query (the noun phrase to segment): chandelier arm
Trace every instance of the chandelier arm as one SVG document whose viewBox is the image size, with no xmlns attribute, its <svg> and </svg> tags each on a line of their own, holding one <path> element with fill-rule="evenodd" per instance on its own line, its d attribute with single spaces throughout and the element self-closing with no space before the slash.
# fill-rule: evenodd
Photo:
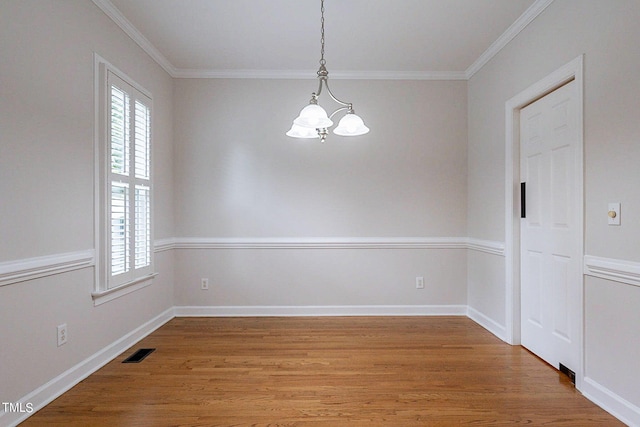
<svg viewBox="0 0 640 427">
<path fill-rule="evenodd" d="M 348 105 L 340 108 L 339 108 L 332 113 L 331 114 L 329 117 L 329 119 L 331 119 L 338 113 L 345 110 L 350 111 L 352 110 L 351 104 Z"/>
<path fill-rule="evenodd" d="M 317 102 L 317 100 L 320 95 L 322 91 L 323 85 L 323 80 L 321 77 L 319 80 L 319 84 L 318 89 L 316 92 L 312 93 L 312 98 L 316 100 Z"/>
<path fill-rule="evenodd" d="M 327 88 L 327 91 L 332 99 L 339 104 L 350 109 L 351 111 L 352 107 L 352 104 L 339 100 L 332 92 L 330 88 L 328 83 L 328 79 L 325 79 L 325 84 Z"/>
</svg>

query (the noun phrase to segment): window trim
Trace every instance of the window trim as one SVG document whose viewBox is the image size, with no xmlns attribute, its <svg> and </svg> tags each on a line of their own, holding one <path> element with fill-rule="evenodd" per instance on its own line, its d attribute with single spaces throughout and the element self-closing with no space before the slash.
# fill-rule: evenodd
<svg viewBox="0 0 640 427">
<path fill-rule="evenodd" d="M 153 241 L 154 228 L 153 195 L 154 191 L 153 158 L 153 99 L 150 92 L 145 89 L 124 73 L 94 52 L 94 196 L 94 242 L 96 257 L 94 288 L 91 295 L 95 306 L 102 304 L 153 284 L 153 278 L 158 275 L 155 271 Z M 140 275 L 130 274 L 125 282 L 111 287 L 109 278 L 110 246 L 109 234 L 110 213 L 108 213 L 110 188 L 110 158 L 108 136 L 109 106 L 109 72 L 148 99 L 151 119 L 151 140 L 149 152 L 149 193 L 150 203 L 149 210 L 150 216 L 149 245 L 150 263 Z"/>
</svg>

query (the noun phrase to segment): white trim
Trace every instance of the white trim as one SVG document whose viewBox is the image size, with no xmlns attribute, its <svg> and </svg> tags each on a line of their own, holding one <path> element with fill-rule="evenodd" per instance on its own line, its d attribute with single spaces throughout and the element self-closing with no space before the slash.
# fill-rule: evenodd
<svg viewBox="0 0 640 427">
<path fill-rule="evenodd" d="M 283 316 L 393 316 L 466 316 L 468 308 L 464 305 L 394 305 L 390 306 L 384 305 L 377 305 L 369 306 L 364 305 L 360 306 L 175 306 L 175 317 L 260 317 Z"/>
<path fill-rule="evenodd" d="M 502 325 L 498 323 L 494 320 L 477 310 L 469 306 L 467 309 L 467 316 L 472 320 L 484 328 L 503 341 L 507 342 L 506 326 Z"/>
<path fill-rule="evenodd" d="M 375 237 L 371 238 L 167 238 L 154 241 L 154 253 L 178 249 L 467 249 L 500 256 L 504 256 L 504 243 L 500 242 L 458 237 L 429 237 L 422 238 L 414 237 L 398 238 Z M 0 263 L 0 286 L 26 281 L 48 276 L 96 266 L 95 249 L 4 262 Z M 110 294 L 115 290 L 99 291 L 94 292 L 94 296 Z"/>
<path fill-rule="evenodd" d="M 554 1 L 552 0 L 536 0 L 502 35 L 491 44 L 489 48 L 465 71 L 465 76 L 467 80 L 469 79 L 485 65 L 495 56 L 512 40 L 521 32 L 538 16 Z"/>
<path fill-rule="evenodd" d="M 317 70 L 260 70 L 250 69 L 236 70 L 232 69 L 224 70 L 198 69 L 177 69 L 171 76 L 175 78 L 198 78 L 221 79 L 289 79 L 296 80 L 300 79 L 305 80 L 309 79 L 313 80 L 317 79 Z M 434 80 L 438 81 L 459 80 L 467 80 L 465 72 L 456 71 L 345 71 L 331 71 L 330 76 L 331 80 Z"/>
<path fill-rule="evenodd" d="M 583 383 L 582 394 L 591 401 L 599 406 L 617 418 L 622 422 L 631 427 L 636 427 L 640 426 L 640 407 L 637 406 L 618 395 L 589 377 L 585 377 Z"/>
<path fill-rule="evenodd" d="M 17 260 L 0 263 L 0 286 L 3 286 L 53 275 L 91 267 L 95 265 L 94 250 L 79 251 Z"/>
<path fill-rule="evenodd" d="M 591 276 L 628 284 L 635 286 L 640 286 L 640 262 L 637 262 L 586 255 L 584 257 L 584 274 Z"/>
<path fill-rule="evenodd" d="M 170 75 L 174 76 L 177 70 L 165 56 L 124 16 L 110 0 L 91 0 L 97 6 L 115 23 L 137 44 L 159 65 Z"/>
<path fill-rule="evenodd" d="M 101 78 L 104 76 L 100 76 L 99 70 L 101 66 L 104 66 L 105 72 L 109 71 L 116 75 L 119 78 L 139 92 L 150 99 L 151 103 L 153 102 L 153 98 L 152 93 L 133 79 L 128 75 L 97 53 L 94 51 L 94 96 L 98 98 L 96 104 L 99 105 L 101 95 L 99 92 L 100 87 L 107 88 L 106 78 Z M 94 116 L 99 119 L 99 116 Z"/>
<path fill-rule="evenodd" d="M 152 273 L 138 278 L 113 288 L 92 292 L 92 297 L 94 302 L 94 306 L 97 306 L 113 300 L 148 286 L 152 284 L 154 279 L 159 273 Z"/>
<path fill-rule="evenodd" d="M 174 238 L 167 238 L 165 239 L 159 239 L 154 241 L 154 249 L 155 253 L 157 253 L 170 250 L 175 249 L 176 243 L 176 239 Z"/>
<path fill-rule="evenodd" d="M 505 103 L 505 292 L 507 340 L 510 344 L 520 344 L 520 279 L 519 260 L 520 240 L 519 203 L 514 203 L 520 191 L 519 112 L 522 107 L 574 79 L 577 87 L 578 121 L 576 153 L 583 159 L 583 110 L 584 106 L 583 97 L 584 88 L 583 67 L 583 54 L 576 58 L 518 94 Z M 584 309 L 583 302 L 584 286 L 581 285 L 576 300 L 581 302 L 579 308 L 581 321 L 577 338 L 581 353 L 580 366 L 576 367 L 576 386 L 580 391 L 584 373 Z M 579 219 L 576 225 L 579 234 L 580 246 L 579 253 L 584 255 L 584 216 L 583 209 L 579 209 Z M 584 184 L 582 180 L 577 185 L 576 191 L 579 198 L 579 205 L 584 207 Z M 576 167 L 576 176 L 583 177 L 584 162 L 580 162 Z M 579 277 L 583 284 L 583 275 Z"/>
<path fill-rule="evenodd" d="M 187 238 L 171 238 L 159 239 L 154 242 L 154 249 L 155 253 L 177 249 L 467 249 L 499 256 L 505 256 L 505 246 L 503 242 L 461 237 L 410 237 L 398 238 L 386 237 L 354 238 L 350 237 L 334 238 L 315 237 L 311 238 L 285 238 L 281 237 L 259 238 L 226 238 L 214 237 L 210 238 L 194 237 Z"/>
<path fill-rule="evenodd" d="M 33 403 L 34 412 L 39 410 L 108 363 L 142 339 L 175 317 L 173 307 L 172 307 L 92 355 L 23 397 L 15 403 Z M 0 425 L 16 426 L 31 415 L 30 413 L 0 413 Z"/>
<path fill-rule="evenodd" d="M 472 238 L 467 238 L 467 249 L 489 254 L 505 257 L 505 246 L 504 242 L 493 241 L 483 240 Z"/>
<path fill-rule="evenodd" d="M 175 244 L 175 248 L 180 249 L 467 249 L 467 239 L 458 237 L 435 237 L 429 238 L 413 237 L 393 238 L 383 237 L 361 238 L 324 238 L 320 237 L 306 238 L 292 238 L 271 237 L 267 238 L 177 238 Z"/>
<path fill-rule="evenodd" d="M 106 65 L 107 61 L 95 52 L 93 53 L 94 65 L 94 134 L 93 147 L 94 157 L 93 170 L 94 180 L 93 184 L 94 226 L 93 232 L 94 238 L 93 242 L 96 260 L 95 264 L 93 290 L 98 290 L 100 281 L 106 279 L 105 275 L 102 271 L 104 262 L 100 263 L 98 260 L 102 258 L 104 250 L 100 250 L 103 244 L 102 229 L 103 218 L 106 214 L 106 210 L 103 206 L 101 194 L 106 191 L 106 184 L 102 182 L 101 177 L 104 173 L 104 162 L 101 161 L 104 156 L 101 141 L 107 138 L 107 134 L 103 118 L 106 113 L 105 108 L 101 101 L 105 95 L 107 90 L 106 75 Z"/>
<path fill-rule="evenodd" d="M 317 79 L 316 70 L 276 70 L 232 69 L 228 70 L 176 68 L 119 10 L 110 0 L 91 0 L 100 9 L 173 78 L 268 79 Z M 554 0 L 536 0 L 499 38 L 495 40 L 485 52 L 470 66 L 464 71 L 346 71 L 332 72 L 330 77 L 334 79 L 367 80 L 468 80 L 499 52 L 530 23 L 551 4 Z"/>
<path fill-rule="evenodd" d="M 504 256 L 505 243 L 501 242 L 462 237 L 371 237 L 367 238 L 341 237 L 330 238 L 322 237 L 288 238 L 279 237 L 257 238 L 211 238 L 192 237 L 188 238 L 178 238 L 156 241 L 156 251 L 174 249 L 467 249 L 499 256 Z"/>
<path fill-rule="evenodd" d="M 436 81 L 467 80 L 465 72 L 459 71 L 382 71 L 364 70 L 362 71 L 332 71 L 330 75 L 331 79 L 366 80 L 425 80 Z M 312 75 L 317 79 L 317 74 L 315 73 Z"/>
<path fill-rule="evenodd" d="M 113 74 L 113 78 L 117 79 L 130 86 L 129 90 L 137 92 L 136 97 L 140 95 L 146 97 L 150 115 L 153 111 L 153 99 L 150 91 L 141 86 L 127 75 L 94 51 L 94 225 L 95 268 L 94 281 L 94 304 L 98 305 L 151 284 L 147 279 L 153 272 L 155 247 L 151 255 L 151 265 L 141 268 L 137 273 L 145 276 L 134 278 L 135 269 L 122 275 L 128 275 L 131 280 L 125 284 L 118 284 L 119 293 L 115 294 L 108 287 L 112 278 L 109 274 L 109 246 L 108 231 L 105 226 L 109 219 L 108 207 L 110 190 L 108 188 L 110 169 L 108 165 L 107 140 L 107 106 L 109 73 Z M 150 178 L 146 184 L 149 188 L 151 200 L 150 213 L 151 221 L 150 238 L 153 242 L 154 230 L 153 225 L 154 221 L 153 204 L 154 191 L 153 156 L 153 149 L 150 147 Z M 154 122 L 151 116 L 151 134 L 154 134 Z M 132 177 L 131 184 L 136 181 L 136 177 Z M 106 298 L 101 297 L 106 294 L 110 295 Z M 104 1 L 110 4 L 109 0 Z"/>
</svg>

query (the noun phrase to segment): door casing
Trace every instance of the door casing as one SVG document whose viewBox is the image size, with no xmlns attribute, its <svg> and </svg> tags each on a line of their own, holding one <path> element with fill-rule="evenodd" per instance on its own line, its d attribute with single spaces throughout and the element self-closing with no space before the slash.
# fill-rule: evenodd
<svg viewBox="0 0 640 427">
<path fill-rule="evenodd" d="M 520 299 L 520 137 L 519 133 L 520 121 L 520 109 L 574 79 L 577 87 L 578 120 L 576 149 L 580 158 L 584 159 L 584 133 L 583 129 L 584 97 L 583 55 L 581 55 L 518 94 L 505 103 L 505 247 L 505 287 L 506 341 L 513 345 L 521 344 Z M 584 276 L 581 274 L 578 299 L 574 302 L 579 305 L 578 310 L 580 318 L 576 339 L 579 343 L 580 353 L 579 358 L 580 364 L 574 368 L 576 375 L 576 388 L 581 389 L 584 376 Z M 576 172 L 582 179 L 577 183 L 576 189 L 580 201 L 578 222 L 580 254 L 584 256 L 584 160 L 575 166 L 580 169 Z"/>
</svg>

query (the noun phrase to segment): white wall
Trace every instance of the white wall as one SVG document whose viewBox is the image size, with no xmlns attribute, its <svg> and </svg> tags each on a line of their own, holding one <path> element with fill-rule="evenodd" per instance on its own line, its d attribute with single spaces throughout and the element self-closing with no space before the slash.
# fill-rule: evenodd
<svg viewBox="0 0 640 427">
<path fill-rule="evenodd" d="M 331 81 L 333 91 L 340 97 L 350 101 L 372 130 L 369 134 L 358 137 L 341 137 L 331 134 L 324 145 L 315 140 L 294 139 L 283 135 L 317 86 L 316 80 L 261 80 L 177 79 L 175 83 L 177 170 L 177 218 L 178 236 L 191 237 L 432 236 L 466 236 L 466 126 L 466 82 L 384 81 Z M 335 105 L 320 97 L 328 110 Z"/>
<path fill-rule="evenodd" d="M 466 236 L 466 81 L 331 81 L 332 89 L 340 98 L 350 101 L 372 130 L 365 136 L 346 138 L 331 134 L 324 145 L 315 140 L 295 140 L 284 135 L 317 86 L 316 80 L 242 80 L 180 79 L 175 81 L 177 238 L 217 239 L 222 238 L 265 239 L 277 242 L 285 238 L 300 239 L 314 249 L 221 249 L 179 250 L 176 290 L 176 305 L 214 306 L 307 305 L 429 305 L 466 304 L 466 251 L 462 249 L 318 249 L 313 243 L 324 238 L 341 238 L 347 242 L 362 238 L 459 238 Z M 199 290 L 201 277 L 211 278 L 213 288 L 205 293 Z M 427 289 L 419 292 L 415 289 L 415 276 L 425 276 Z M 321 97 L 320 104 L 332 111 L 331 99 Z"/>
<path fill-rule="evenodd" d="M 153 94 L 154 120 L 154 163 L 156 182 L 154 205 L 156 215 L 155 234 L 158 239 L 173 237 L 172 96 L 172 79 L 89 0 L 48 1 L 40 0 L 2 1 L 0 8 L 0 189 L 0 271 L 17 270 L 21 261 L 58 260 L 61 254 L 94 253 L 94 51 L 127 73 Z M 173 306 L 173 256 L 170 251 L 157 254 L 159 276 L 152 286 L 97 307 L 93 306 L 94 273 L 90 262 L 66 272 L 0 286 L 0 402 L 14 402 L 126 335 Z M 68 325 L 68 344 L 56 346 L 56 326 L 62 322 Z"/>
<path fill-rule="evenodd" d="M 578 56 L 584 53 L 585 232 L 586 255 L 635 262 L 640 262 L 640 200 L 638 196 L 640 145 L 638 141 L 640 133 L 640 89 L 636 77 L 640 71 L 640 30 L 636 23 L 640 21 L 640 4 L 634 0 L 556 0 L 516 38 L 469 81 L 469 123 L 468 230 L 471 237 L 502 241 L 505 237 L 504 222 L 505 102 Z M 626 400 L 629 404 L 617 412 L 640 424 L 640 350 L 638 314 L 640 287 L 586 276 L 585 281 L 585 374 L 588 380 L 586 392 L 601 400 L 618 401 Z M 500 324 L 504 324 L 505 315 L 504 292 L 505 280 L 493 272 L 504 270 L 504 258 L 493 257 L 483 262 L 469 262 L 469 305 Z M 622 227 L 607 227 L 607 202 L 622 202 Z"/>
</svg>

